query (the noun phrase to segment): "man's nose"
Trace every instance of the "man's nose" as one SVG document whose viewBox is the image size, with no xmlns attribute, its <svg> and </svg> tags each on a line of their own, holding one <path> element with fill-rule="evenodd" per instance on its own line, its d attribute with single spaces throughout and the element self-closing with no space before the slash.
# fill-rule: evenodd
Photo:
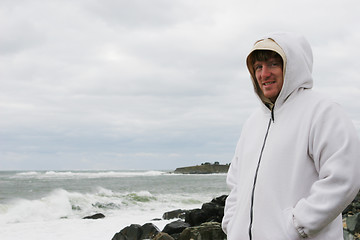
<svg viewBox="0 0 360 240">
<path fill-rule="evenodd" d="M 271 69 L 267 66 L 263 66 L 262 69 L 262 73 L 261 73 L 263 78 L 266 78 L 270 76 L 271 74 Z"/>
</svg>

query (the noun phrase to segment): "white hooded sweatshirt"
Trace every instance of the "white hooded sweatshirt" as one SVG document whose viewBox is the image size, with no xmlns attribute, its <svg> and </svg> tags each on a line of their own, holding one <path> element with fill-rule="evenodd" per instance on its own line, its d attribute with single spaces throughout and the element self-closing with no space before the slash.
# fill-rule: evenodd
<svg viewBox="0 0 360 240">
<path fill-rule="evenodd" d="M 343 240 L 342 211 L 354 198 L 360 189 L 360 142 L 353 124 L 338 105 L 319 96 L 312 91 L 312 52 L 309 44 L 304 38 L 292 33 L 277 33 L 264 37 L 276 43 L 275 48 L 265 44 L 256 44 L 253 49 L 271 49 L 279 53 L 284 61 L 284 81 L 282 89 L 273 106 L 266 106 L 270 101 L 263 96 L 257 87 L 252 74 L 255 91 L 261 101 L 261 107 L 251 115 L 244 125 L 227 177 L 227 183 L 231 191 L 226 202 L 222 226 L 229 240 L 293 240 L 302 239 L 301 234 L 315 240 Z M 248 65 L 250 73 L 253 73 L 252 66 Z"/>
</svg>

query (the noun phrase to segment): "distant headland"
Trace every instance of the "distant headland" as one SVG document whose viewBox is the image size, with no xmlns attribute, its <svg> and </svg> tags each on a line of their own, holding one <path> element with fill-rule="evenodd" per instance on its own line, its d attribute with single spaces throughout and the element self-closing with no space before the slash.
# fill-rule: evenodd
<svg viewBox="0 0 360 240">
<path fill-rule="evenodd" d="M 176 168 L 176 171 L 175 169 L 174 173 L 187 174 L 204 174 L 223 173 L 227 173 L 229 168 L 230 164 L 221 165 L 219 162 L 214 162 L 214 164 L 208 163 L 210 162 L 206 162 L 199 165 L 186 167 Z"/>
</svg>

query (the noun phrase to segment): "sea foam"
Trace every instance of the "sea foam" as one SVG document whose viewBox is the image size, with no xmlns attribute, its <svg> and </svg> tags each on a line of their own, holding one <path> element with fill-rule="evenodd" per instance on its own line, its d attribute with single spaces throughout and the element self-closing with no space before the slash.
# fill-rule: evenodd
<svg viewBox="0 0 360 240">
<path fill-rule="evenodd" d="M 131 192 L 116 192 L 98 186 L 95 191 L 87 193 L 71 192 L 61 189 L 54 190 L 46 196 L 39 199 L 32 200 L 22 199 L 16 199 L 4 204 L 0 204 L 0 223 L 17 223 L 24 222 L 45 221 L 63 219 L 80 219 L 86 216 L 100 212 L 110 216 L 122 215 L 124 212 L 141 211 L 145 212 L 151 209 L 164 211 L 180 205 L 187 207 L 201 203 L 189 196 L 183 195 L 159 194 L 155 195 L 147 191 Z"/>
<path fill-rule="evenodd" d="M 17 199 L 5 204 L 0 204 L 0 214 L 1 240 L 26 239 L 50 239 L 55 240 L 66 239 L 70 240 L 81 239 L 111 239 L 116 232 L 133 223 L 142 224 L 149 222 L 154 223 L 160 230 L 171 220 L 165 220 L 155 221 L 151 219 L 157 218 L 161 218 L 163 213 L 178 207 L 190 208 L 199 207 L 199 202 L 185 202 L 192 197 L 187 196 L 161 195 L 154 195 L 147 191 L 131 192 L 115 192 L 105 188 L 97 187 L 96 191 L 87 193 L 70 192 L 63 189 L 58 189 L 54 190 L 46 196 L 35 200 Z M 99 212 L 103 213 L 107 217 L 97 220 L 87 220 L 82 218 Z"/>
</svg>

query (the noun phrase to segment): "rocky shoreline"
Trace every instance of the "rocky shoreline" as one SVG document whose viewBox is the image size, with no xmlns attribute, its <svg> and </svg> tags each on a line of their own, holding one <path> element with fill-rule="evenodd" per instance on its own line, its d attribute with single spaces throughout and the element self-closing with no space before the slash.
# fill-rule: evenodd
<svg viewBox="0 0 360 240">
<path fill-rule="evenodd" d="M 174 219 L 174 221 L 166 225 L 163 230 L 159 230 L 153 223 L 147 223 L 143 225 L 133 224 L 124 228 L 113 236 L 112 240 L 141 240 L 145 239 L 158 240 L 223 240 L 227 238 L 221 227 L 221 223 L 224 213 L 225 201 L 228 195 L 223 195 L 213 199 L 209 202 L 202 205 L 201 209 L 197 209 L 187 210 L 177 209 L 163 214 L 162 219 L 167 220 Z M 360 192 L 352 203 L 343 211 L 344 240 L 360 240 Z"/>
<path fill-rule="evenodd" d="M 222 240 L 227 238 L 221 227 L 221 222 L 224 212 L 225 201 L 228 195 L 224 195 L 213 199 L 212 202 L 204 203 L 200 209 L 185 210 L 179 209 L 164 213 L 162 219 L 167 220 L 174 219 L 174 221 L 166 225 L 161 232 L 153 223 L 147 223 L 143 225 L 133 224 L 124 228 L 113 236 L 112 240 L 141 240 L 145 239 L 160 240 L 191 240 L 189 239 L 198 240 Z"/>
<path fill-rule="evenodd" d="M 207 163 L 203 163 L 200 165 L 186 167 L 176 168 L 176 171 L 175 169 L 174 173 L 181 174 L 206 174 L 223 173 L 227 173 L 230 165 L 228 164 L 223 165 L 218 162 L 216 162 L 213 164 L 206 162 Z"/>
</svg>

